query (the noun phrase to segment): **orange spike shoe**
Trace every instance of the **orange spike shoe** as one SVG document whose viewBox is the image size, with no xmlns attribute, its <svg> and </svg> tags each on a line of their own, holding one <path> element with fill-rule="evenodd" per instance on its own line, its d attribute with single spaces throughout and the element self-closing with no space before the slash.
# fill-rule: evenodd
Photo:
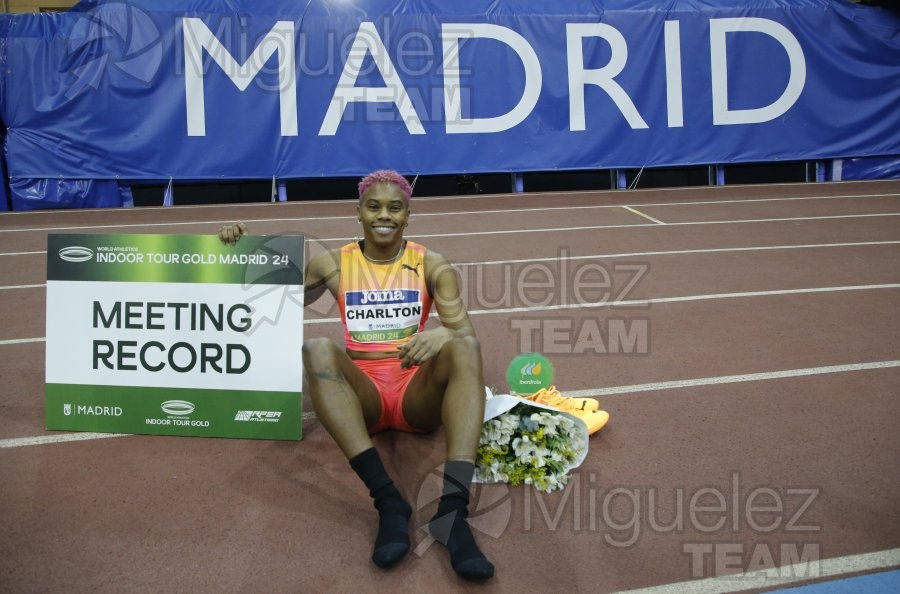
<svg viewBox="0 0 900 594">
<path fill-rule="evenodd" d="M 544 388 L 529 396 L 521 396 L 525 399 L 569 412 L 581 411 L 588 412 L 598 411 L 600 404 L 596 399 L 590 398 L 572 398 L 561 394 L 553 385 L 548 388 Z"/>
<path fill-rule="evenodd" d="M 592 435 L 600 430 L 608 423 L 610 416 L 608 412 L 600 410 L 592 411 L 574 411 L 568 410 L 569 413 L 582 419 L 587 424 L 588 435 Z"/>
</svg>

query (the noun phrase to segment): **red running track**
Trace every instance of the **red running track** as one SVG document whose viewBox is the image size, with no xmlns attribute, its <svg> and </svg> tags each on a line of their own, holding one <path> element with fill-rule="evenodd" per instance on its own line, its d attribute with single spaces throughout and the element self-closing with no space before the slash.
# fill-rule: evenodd
<svg viewBox="0 0 900 594">
<path fill-rule="evenodd" d="M 482 547 L 498 568 L 483 591 L 690 591 L 763 590 L 781 585 L 900 566 L 900 431 L 900 182 L 866 182 L 414 199 L 410 235 L 456 262 L 486 359 L 486 382 L 503 390 L 506 363 L 521 350 L 542 350 L 553 360 L 560 389 L 598 397 L 613 419 L 591 442 L 589 455 L 566 489 L 550 495 L 496 484 L 479 489 L 472 520 Z M 66 441 L 71 435 L 43 430 L 45 255 L 47 233 L 214 233 L 222 223 L 244 219 L 255 233 L 300 232 L 308 235 L 312 252 L 355 237 L 353 201 L 0 214 L 0 316 L 0 379 L 6 388 L 0 404 L 0 522 L 0 590 L 12 592 L 257 592 L 459 591 L 469 586 L 454 576 L 443 549 L 428 546 L 420 529 L 412 537 L 419 549 L 394 570 L 381 572 L 368 560 L 376 522 L 367 494 L 305 403 L 304 440 L 300 443 L 145 436 Z M 444 436 L 383 433 L 375 441 L 405 495 L 415 504 L 414 525 L 419 527 L 434 513 Z M 334 303 L 324 300 L 307 309 L 306 336 L 340 337 Z M 769 565 L 782 568 L 765 578 L 753 571 Z M 609 287 L 585 287 L 608 274 Z"/>
</svg>

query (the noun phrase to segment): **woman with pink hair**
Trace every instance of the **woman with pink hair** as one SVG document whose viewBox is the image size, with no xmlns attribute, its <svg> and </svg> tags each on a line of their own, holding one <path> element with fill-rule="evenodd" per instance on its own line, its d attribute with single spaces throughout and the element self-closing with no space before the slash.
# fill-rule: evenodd
<svg viewBox="0 0 900 594">
<path fill-rule="evenodd" d="M 484 411 L 484 386 L 480 350 L 471 321 L 461 299 L 457 276 L 449 262 L 441 255 L 403 237 L 410 215 L 411 185 L 396 171 L 380 170 L 367 175 L 359 183 L 358 219 L 364 239 L 311 257 L 305 274 L 306 304 L 314 302 L 327 288 L 337 299 L 344 328 L 344 345 L 325 338 L 307 339 L 302 350 L 307 389 L 318 417 L 349 461 L 351 467 L 368 488 L 379 518 L 372 560 L 379 567 L 388 568 L 399 562 L 409 551 L 408 521 L 412 510 L 387 473 L 370 436 L 385 429 L 427 433 L 444 425 L 447 449 L 443 489 L 436 514 L 427 527 L 432 536 L 447 548 L 453 569 L 463 578 L 479 581 L 493 577 L 494 567 L 478 548 L 467 521 L 471 485 Z M 234 243 L 248 231 L 243 222 L 223 227 L 218 234 L 225 243 Z M 439 315 L 441 327 L 425 330 L 425 325 L 432 305 Z"/>
</svg>

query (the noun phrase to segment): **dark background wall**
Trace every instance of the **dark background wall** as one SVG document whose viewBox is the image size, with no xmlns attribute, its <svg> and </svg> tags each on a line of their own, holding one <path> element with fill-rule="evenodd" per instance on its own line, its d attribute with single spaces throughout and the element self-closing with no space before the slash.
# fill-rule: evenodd
<svg viewBox="0 0 900 594">
<path fill-rule="evenodd" d="M 235 183 L 174 183 L 174 203 L 180 205 L 266 202 L 272 199 L 271 184 L 271 180 Z M 508 173 L 418 176 L 413 194 L 418 197 L 514 192 L 514 177 Z M 618 175 L 615 170 L 538 172 L 522 174 L 522 187 L 525 192 L 606 190 L 616 188 Z M 731 184 L 782 183 L 813 181 L 814 175 L 810 177 L 815 164 L 804 162 L 737 164 L 724 166 L 724 183 Z M 633 169 L 623 170 L 626 188 L 647 188 L 716 185 L 716 171 L 704 166 L 637 170 Z M 327 200 L 356 198 L 358 178 L 324 178 L 286 182 L 288 200 Z M 162 205 L 165 184 L 132 186 L 135 206 Z"/>
</svg>

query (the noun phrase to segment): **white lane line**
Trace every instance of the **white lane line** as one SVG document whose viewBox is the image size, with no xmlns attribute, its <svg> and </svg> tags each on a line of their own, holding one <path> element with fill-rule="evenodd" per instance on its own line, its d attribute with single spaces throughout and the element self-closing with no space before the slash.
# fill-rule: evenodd
<svg viewBox="0 0 900 594">
<path fill-rule="evenodd" d="M 873 194 L 823 195 L 755 198 L 708 200 L 702 200 L 675 202 L 646 203 L 632 206 L 649 207 L 659 207 L 705 205 L 797 201 L 844 199 L 867 199 L 892 198 L 900 196 L 900 193 L 881 193 Z M 500 209 L 427 213 L 415 212 L 414 216 L 454 216 L 470 214 L 483 214 L 529 212 L 536 212 L 562 210 L 575 210 L 606 209 L 626 207 L 622 204 L 591 204 L 589 205 L 580 205 L 507 209 Z M 434 198 L 424 198 L 422 203 Z M 528 195 L 537 198 L 538 194 Z M 414 198 L 412 205 L 417 206 Z"/>
<path fill-rule="evenodd" d="M 492 265 L 562 261 L 653 256 L 740 252 L 820 248 L 833 247 L 848 247 L 893 245 L 900 244 L 900 241 L 872 241 L 868 242 L 852 242 L 817 244 L 809 244 L 716 248 L 638 252 L 630 252 L 573 256 L 568 255 L 564 257 L 557 256 L 537 258 L 466 262 L 453 264 L 457 266 L 485 266 Z"/>
<path fill-rule="evenodd" d="M 649 220 L 655 223 L 663 225 L 666 224 L 660 220 L 650 216 L 630 206 L 625 205 L 621 207 L 624 209 L 640 216 L 645 219 Z"/>
<path fill-rule="evenodd" d="M 12 339 L 4 340 L 0 340 L 0 346 L 7 345 L 27 344 L 32 343 L 41 342 L 45 342 L 45 337 L 37 337 L 35 338 Z"/>
<path fill-rule="evenodd" d="M 543 306 L 530 306 L 473 310 L 468 311 L 469 315 L 478 315 L 551 311 L 574 309 L 591 309 L 605 307 L 644 307 L 654 304 L 675 303 L 736 298 L 748 298 L 787 295 L 858 291 L 900 288 L 900 283 L 893 284 L 860 285 L 791 289 L 729 293 L 706 294 L 640 299 L 590 302 L 551 305 Z M 304 324 L 314 325 L 341 322 L 339 317 L 304 320 Z M 433 311 L 431 315 L 436 315 Z"/>
<path fill-rule="evenodd" d="M 718 193 L 726 195 L 733 195 L 732 190 L 743 190 L 757 188 L 770 190 L 777 186 L 789 189 L 796 189 L 796 183 L 764 183 L 739 186 L 688 186 L 657 188 L 633 188 L 629 193 L 614 189 L 606 190 L 601 189 L 587 190 L 526 192 L 522 193 L 421 197 L 412 199 L 412 204 L 434 201 L 482 200 L 488 202 L 498 199 L 508 199 L 518 204 L 529 199 L 546 201 L 548 197 L 557 198 L 573 197 L 589 199 L 606 198 L 620 199 L 625 195 L 651 194 L 655 193 L 676 194 Z M 775 196 L 768 197 L 730 198 L 694 200 L 681 198 L 681 202 L 648 203 L 648 205 L 684 205 L 717 203 L 786 201 L 801 200 L 871 198 L 891 197 L 900 196 L 898 192 L 881 192 L 875 193 L 822 194 Z M 892 181 L 891 185 L 897 187 L 896 181 Z M 344 202 L 356 202 L 355 199 Z M 873 180 L 877 182 L 886 180 Z"/>
<path fill-rule="evenodd" d="M 793 289 L 693 295 L 629 300 L 591 302 L 528 307 L 517 307 L 477 310 L 469 311 L 470 315 L 506 313 L 522 313 L 540 311 L 553 311 L 584 308 L 588 309 L 617 306 L 624 307 L 641 307 L 656 304 L 688 302 L 709 300 L 743 298 L 819 293 L 825 293 L 849 291 L 857 291 L 900 288 L 900 282 L 895 284 L 861 285 Z"/>
<path fill-rule="evenodd" d="M 798 377 L 866 370 L 900 367 L 900 360 L 807 368 L 769 372 L 701 378 L 606 388 L 595 388 L 571 391 L 566 391 L 566 395 L 574 397 L 588 397 L 612 395 L 719 384 L 759 381 L 773 379 Z M 17 447 L 124 436 L 128 434 L 90 433 L 64 433 L 48 435 L 0 440 L 0 448 Z M 317 418 L 313 411 L 302 412 L 302 420 L 311 420 Z"/>
<path fill-rule="evenodd" d="M 0 257 L 5 256 L 13 256 L 36 255 L 45 255 L 47 250 L 42 250 L 40 251 L 14 252 L 0 253 Z"/>
<path fill-rule="evenodd" d="M 59 231 L 93 229 L 112 229 L 119 228 L 227 224 L 235 221 L 230 220 L 177 221 L 150 223 L 125 223 L 101 225 L 86 225 L 0 229 L 0 233 L 14 233 L 38 231 Z M 413 218 L 434 217 L 493 214 L 536 213 L 555 211 L 631 208 L 622 204 L 603 204 L 601 205 L 566 206 L 443 212 L 433 213 L 414 213 Z M 656 203 L 642 204 L 641 207 L 683 206 L 700 205 L 809 200 L 853 199 L 860 198 L 887 198 L 900 195 L 895 193 L 882 194 L 833 196 L 818 196 L 775 198 L 719 200 L 710 201 Z M 329 216 L 241 219 L 245 223 L 291 223 L 307 221 L 351 220 L 357 215 L 336 215 Z"/>
<path fill-rule="evenodd" d="M 228 220 L 182 221 L 176 221 L 153 223 L 126 223 L 99 225 L 62 226 L 54 227 L 40 227 L 30 228 L 0 229 L 0 233 L 37 232 L 47 231 L 52 232 L 78 230 L 130 228 L 143 227 L 167 227 L 201 225 L 219 225 L 233 223 L 234 219 Z M 246 223 L 273 223 L 307 221 L 318 221 L 348 219 L 356 218 L 356 216 L 347 216 L 318 217 L 279 218 L 275 219 L 266 218 L 262 219 L 238 219 Z"/>
<path fill-rule="evenodd" d="M 775 222 L 808 221 L 821 220 L 863 218 L 900 216 L 900 213 L 881 213 L 877 214 L 839 215 L 826 216 L 733 220 L 677 222 L 660 225 L 653 223 L 639 223 L 628 225 L 605 225 L 549 228 L 502 230 L 471 232 L 420 234 L 409 234 L 408 238 L 423 238 L 475 236 L 512 234 L 581 231 L 607 229 L 661 228 L 663 226 L 669 227 L 699 225 L 718 225 Z M 351 240 L 355 238 L 348 237 L 346 238 L 335 238 L 335 240 Z M 332 241 L 328 239 L 319 241 Z"/>
<path fill-rule="evenodd" d="M 808 249 L 830 247 L 851 247 L 893 245 L 900 244 L 900 241 L 872 241 L 868 242 L 851 242 L 820 244 L 781 245 L 771 246 L 755 246 L 724 248 L 716 248 L 638 252 L 631 252 L 561 257 L 557 256 L 537 258 L 465 262 L 453 264 L 459 267 L 486 266 L 509 264 L 585 260 L 595 259 L 676 255 L 739 252 L 764 251 L 799 249 Z M 0 290 L 9 289 L 42 288 L 46 286 L 45 284 L 34 284 L 30 285 L 18 285 L 0 286 Z"/>
<path fill-rule="evenodd" d="M 605 307 L 644 307 L 654 304 L 675 303 L 734 298 L 746 298 L 787 295 L 858 291 L 900 288 L 900 283 L 893 284 L 861 285 L 791 289 L 729 293 L 707 294 L 655 298 L 577 303 L 540 306 L 531 306 L 474 310 L 469 311 L 469 315 L 477 315 L 567 310 L 572 309 L 591 309 Z M 0 346 L 44 341 L 45 337 L 35 338 L 0 340 Z M 340 317 L 329 318 L 307 319 L 303 324 L 310 325 L 340 323 Z M 431 315 L 436 315 L 433 311 Z"/>
<path fill-rule="evenodd" d="M 708 200 L 698 201 L 674 202 L 667 202 L 640 204 L 641 207 L 657 207 L 680 206 L 705 205 L 747 203 L 791 201 L 819 200 L 840 199 L 869 198 L 887 198 L 900 196 L 900 193 L 885 193 L 881 194 L 839 195 L 830 196 L 822 195 L 811 196 L 779 197 L 739 199 Z"/>
<path fill-rule="evenodd" d="M 661 225 L 654 223 L 639 223 L 624 225 L 603 225 L 549 228 L 502 230 L 471 232 L 441 233 L 425 234 L 408 234 L 407 237 L 411 239 L 448 237 L 458 237 L 551 232 L 556 233 L 575 231 L 610 229 L 656 228 L 664 226 L 669 227 L 695 225 L 714 225 L 777 222 L 806 221 L 900 216 L 900 213 L 869 213 L 869 214 L 779 218 L 763 219 L 677 222 Z M 350 236 L 344 237 L 317 238 L 307 235 L 307 243 L 346 242 L 359 238 Z M 193 222 L 159 224 L 158 226 L 187 225 L 208 224 Z M 124 226 L 109 225 L 102 227 L 78 227 L 83 229 L 94 228 L 119 228 Z M 272 222 L 268 219 L 260 219 L 256 221 L 244 219 L 244 222 Z M 127 226 L 157 226 L 156 224 L 126 225 Z M 65 228 L 55 228 L 53 229 L 34 229 L 37 230 L 60 230 Z M 0 234 L 5 230 L 0 229 Z"/>
<path fill-rule="evenodd" d="M 825 578 L 837 578 L 851 574 L 895 567 L 900 565 L 900 548 L 827 559 L 818 559 L 772 568 L 668 584 L 619 592 L 618 594 L 716 594 L 774 587 Z M 828 582 L 823 582 L 820 586 L 826 586 Z"/>
<path fill-rule="evenodd" d="M 849 215 L 838 215 L 807 217 L 793 217 L 754 219 L 676 222 L 661 225 L 654 223 L 639 223 L 631 224 L 582 226 L 526 229 L 499 230 L 467 232 L 420 234 L 407 234 L 409 239 L 448 237 L 459 237 L 512 234 L 582 231 L 591 230 L 614 229 L 652 228 L 698 225 L 713 225 L 826 220 L 900 216 L 899 213 L 872 213 Z M 70 229 L 92 229 L 138 227 L 220 224 L 224 221 L 209 221 L 205 222 L 191 222 L 155 223 L 120 225 L 35 229 L 31 231 L 56 231 Z M 354 236 L 323 238 L 317 238 L 307 235 L 308 242 L 324 243 L 325 242 L 350 241 L 359 238 Z M 256 220 L 244 219 L 243 222 L 281 222 L 295 220 L 311 220 L 309 219 L 260 219 Z M 4 230 L 0 229 L 0 233 L 7 231 L 25 231 L 23 230 Z"/>
<path fill-rule="evenodd" d="M 0 440 L 0 449 L 5 448 L 21 447 L 71 442 L 76 441 L 84 441 L 117 437 L 125 437 L 132 434 L 92 433 L 94 432 L 81 432 L 77 433 L 61 433 L 38 436 L 6 439 Z M 317 418 L 314 412 L 310 411 L 302 413 L 302 420 L 312 420 Z"/>
<path fill-rule="evenodd" d="M 547 257 L 524 259 L 514 259 L 487 261 L 457 262 L 454 266 L 464 266 L 491 265 L 572 260 L 582 260 L 625 257 L 639 257 L 665 255 L 678 255 L 757 251 L 822 248 L 827 247 L 848 247 L 889 245 L 900 244 L 900 241 L 866 241 L 864 242 L 846 242 L 836 243 L 757 246 L 694 249 L 612 253 L 575 256 L 568 255 L 562 258 L 558 255 Z M 29 287 L 33 285 L 13 285 L 6 288 L 15 288 Z M 23 252 L 23 254 L 45 254 L 46 252 Z M 16 254 L 0 254 L 1 256 Z"/>
<path fill-rule="evenodd" d="M 127 434 L 95 433 L 85 432 L 87 433 L 67 433 L 18 438 L 6 439 L 0 440 L 0 448 L 7 448 L 39 445 L 77 441 L 82 441 L 126 436 Z"/>
<path fill-rule="evenodd" d="M 760 381 L 856 371 L 900 367 L 900 360 L 883 361 L 854 364 L 838 365 L 767 372 L 678 380 L 603 388 L 595 388 L 580 390 L 566 391 L 565 395 L 573 397 L 586 397 L 605 396 L 674 389 L 712 385 Z"/>
<path fill-rule="evenodd" d="M 282 211 L 288 205 L 280 203 L 276 207 L 269 201 L 264 202 L 231 204 L 227 203 L 191 205 L 178 205 L 174 207 L 160 206 L 122 207 L 70 209 L 58 209 L 51 211 L 43 210 L 13 211 L 0 213 L 0 220 L 4 217 L 26 217 L 30 215 L 45 215 L 64 216 L 89 215 L 94 216 L 107 213 L 140 212 L 157 210 L 169 212 L 204 209 L 208 210 L 223 209 L 230 210 L 236 208 L 277 208 Z M 347 199 L 325 200 L 300 200 L 289 203 L 291 207 L 306 205 L 313 206 L 331 204 L 349 203 L 356 204 L 358 199 L 349 198 Z M 783 184 L 771 184 L 775 185 L 785 185 Z M 473 196 L 477 197 L 487 197 L 485 196 Z"/>
</svg>

